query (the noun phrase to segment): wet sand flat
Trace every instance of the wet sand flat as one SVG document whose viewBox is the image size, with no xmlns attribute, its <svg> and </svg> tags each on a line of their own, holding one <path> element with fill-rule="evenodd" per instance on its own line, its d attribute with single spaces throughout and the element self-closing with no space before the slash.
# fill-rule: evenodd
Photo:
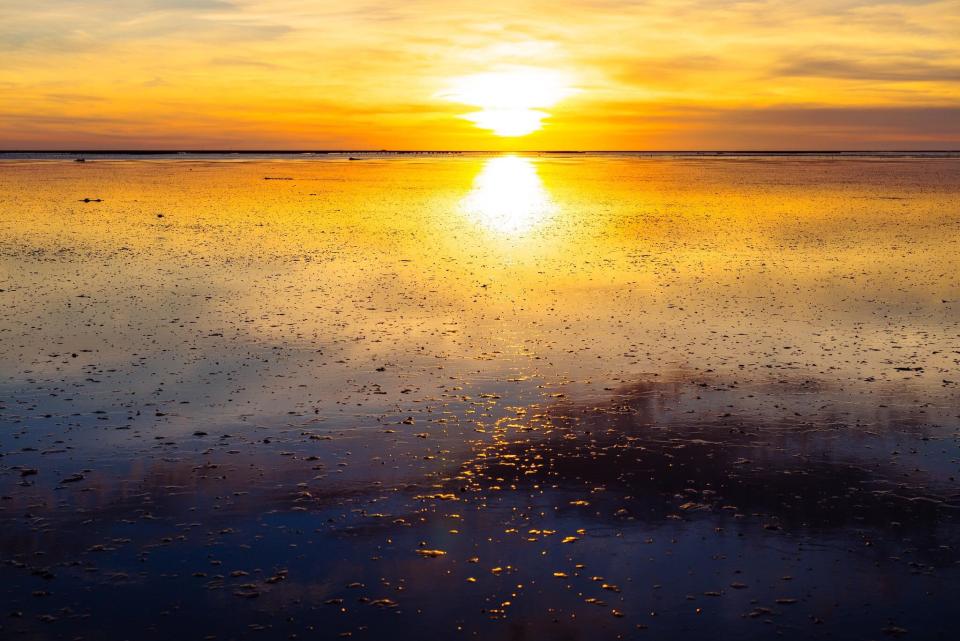
<svg viewBox="0 0 960 641">
<path fill-rule="evenodd" d="M 0 159 L 0 637 L 31 639 L 716 639 L 953 639 L 960 566 L 960 158 L 953 155 L 654 157 L 632 154 L 363 156 L 178 158 Z"/>
</svg>

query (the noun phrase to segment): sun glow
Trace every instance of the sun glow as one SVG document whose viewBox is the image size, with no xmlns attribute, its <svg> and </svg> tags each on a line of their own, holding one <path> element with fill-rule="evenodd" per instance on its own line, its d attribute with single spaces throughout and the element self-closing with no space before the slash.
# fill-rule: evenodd
<svg viewBox="0 0 960 641">
<path fill-rule="evenodd" d="M 559 72 L 536 68 L 516 68 L 508 70 L 475 74 L 455 79 L 448 90 L 441 93 L 440 97 L 455 102 L 478 107 L 482 110 L 462 116 L 481 128 L 489 130 L 500 136 L 521 136 L 529 134 L 542 128 L 544 119 L 550 115 L 543 109 L 551 107 L 577 91 L 570 86 L 565 75 Z"/>
<path fill-rule="evenodd" d="M 533 162 L 528 159 L 515 156 L 502 156 L 489 159 L 475 180 L 473 189 L 461 202 L 462 210 L 480 225 L 492 231 L 509 235 L 520 235 L 531 230 L 542 223 L 556 211 L 556 206 L 545 189 Z"/>
</svg>

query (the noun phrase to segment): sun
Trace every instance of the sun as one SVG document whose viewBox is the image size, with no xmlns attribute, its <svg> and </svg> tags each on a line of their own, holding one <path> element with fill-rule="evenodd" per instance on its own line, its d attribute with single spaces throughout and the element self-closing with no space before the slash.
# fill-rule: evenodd
<svg viewBox="0 0 960 641">
<path fill-rule="evenodd" d="M 517 137 L 529 134 L 542 128 L 544 119 L 549 115 L 541 110 L 527 109 L 486 109 L 481 111 L 464 115 L 464 118 L 474 123 L 477 127 L 491 131 L 498 136 L 509 137 Z"/>
<path fill-rule="evenodd" d="M 454 79 L 447 90 L 438 95 L 447 100 L 476 107 L 481 110 L 461 116 L 480 128 L 489 130 L 500 136 L 524 136 L 542 128 L 544 119 L 550 116 L 545 110 L 578 91 L 571 86 L 565 74 L 552 70 L 530 67 L 517 67 L 508 69 L 464 76 Z"/>
</svg>

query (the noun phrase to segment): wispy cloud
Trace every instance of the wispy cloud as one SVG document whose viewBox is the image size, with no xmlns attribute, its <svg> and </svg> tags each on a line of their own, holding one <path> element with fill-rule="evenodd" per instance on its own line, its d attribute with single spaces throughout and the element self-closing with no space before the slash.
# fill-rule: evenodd
<svg viewBox="0 0 960 641">
<path fill-rule="evenodd" d="M 932 64 L 922 60 L 899 59 L 865 62 L 839 58 L 815 57 L 805 57 L 789 61 L 773 69 L 776 76 L 801 76 L 834 78 L 855 80 L 901 82 L 960 82 L 960 62 L 956 66 Z"/>
</svg>

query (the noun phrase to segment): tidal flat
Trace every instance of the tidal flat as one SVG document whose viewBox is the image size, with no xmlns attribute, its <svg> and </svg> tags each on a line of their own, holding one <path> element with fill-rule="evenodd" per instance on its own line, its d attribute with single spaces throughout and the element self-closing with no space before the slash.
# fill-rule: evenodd
<svg viewBox="0 0 960 641">
<path fill-rule="evenodd" d="M 724 156 L 612 154 L 328 155 L 305 156 L 51 157 L 0 158 L 0 637 L 12 639 L 442 639 L 591 641 L 611 639 L 954 639 L 960 578 L 960 155 Z"/>
</svg>

